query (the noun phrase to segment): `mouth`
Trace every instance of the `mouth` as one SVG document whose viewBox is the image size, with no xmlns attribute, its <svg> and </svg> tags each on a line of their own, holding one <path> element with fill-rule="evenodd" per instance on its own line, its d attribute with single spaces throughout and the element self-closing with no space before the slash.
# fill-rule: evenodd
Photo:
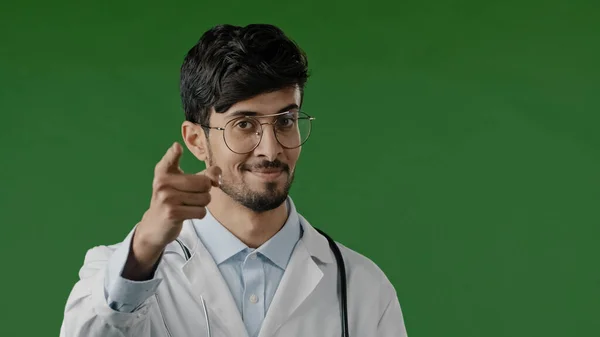
<svg viewBox="0 0 600 337">
<path fill-rule="evenodd" d="M 279 169 L 257 169 L 259 170 L 255 170 L 247 171 L 250 173 L 264 180 L 271 181 L 276 179 L 283 175 L 284 171 L 285 170 Z"/>
</svg>

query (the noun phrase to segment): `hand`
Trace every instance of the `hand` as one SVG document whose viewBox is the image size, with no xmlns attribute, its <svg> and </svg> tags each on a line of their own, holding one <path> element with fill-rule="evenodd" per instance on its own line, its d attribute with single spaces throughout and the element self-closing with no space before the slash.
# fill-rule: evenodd
<svg viewBox="0 0 600 337">
<path fill-rule="evenodd" d="M 152 197 L 149 209 L 145 213 L 134 234 L 130 254 L 123 273 L 123 277 L 133 280 L 147 279 L 166 245 L 175 240 L 180 234 L 184 219 L 203 218 L 206 214 L 206 207 L 209 203 L 211 198 L 209 193 L 211 188 L 219 186 L 220 168 L 216 167 L 211 167 L 197 174 L 185 174 L 179 167 L 179 160 L 182 154 L 182 148 L 178 143 L 174 143 L 167 151 L 155 168 Z"/>
</svg>

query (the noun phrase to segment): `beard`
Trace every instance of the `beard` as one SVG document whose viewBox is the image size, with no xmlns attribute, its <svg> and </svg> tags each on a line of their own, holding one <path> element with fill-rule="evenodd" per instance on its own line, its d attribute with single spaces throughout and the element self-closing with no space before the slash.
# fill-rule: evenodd
<svg viewBox="0 0 600 337">
<path fill-rule="evenodd" d="M 278 188 L 279 182 L 265 182 L 263 191 L 257 191 L 253 190 L 243 181 L 240 183 L 235 183 L 223 176 L 220 185 L 220 189 L 234 200 L 240 204 L 256 213 L 261 213 L 275 209 L 285 202 L 288 196 L 294 177 L 294 173 L 290 169 L 288 165 L 278 160 L 273 161 L 263 161 L 253 165 L 243 164 L 241 167 L 242 171 L 249 171 L 253 169 L 270 168 L 274 168 L 281 169 L 287 178 L 284 184 L 283 188 Z M 209 156 L 208 161 L 210 166 L 214 166 L 212 153 L 209 148 Z"/>
</svg>

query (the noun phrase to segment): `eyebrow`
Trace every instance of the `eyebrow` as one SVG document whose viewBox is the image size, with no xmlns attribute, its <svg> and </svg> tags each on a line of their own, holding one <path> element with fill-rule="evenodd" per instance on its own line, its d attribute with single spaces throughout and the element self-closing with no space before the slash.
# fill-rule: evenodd
<svg viewBox="0 0 600 337">
<path fill-rule="evenodd" d="M 237 110 L 227 114 L 227 117 L 246 116 L 255 116 L 260 115 L 259 113 L 255 111 L 245 110 Z M 299 107 L 298 105 L 294 103 L 295 104 L 290 104 L 287 106 L 281 109 L 276 113 L 279 113 L 286 112 L 294 109 L 298 109 Z"/>
</svg>

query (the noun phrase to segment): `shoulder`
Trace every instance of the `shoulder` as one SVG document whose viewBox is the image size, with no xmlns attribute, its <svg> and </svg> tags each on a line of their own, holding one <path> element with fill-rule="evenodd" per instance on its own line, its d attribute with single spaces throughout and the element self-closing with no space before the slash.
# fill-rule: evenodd
<svg viewBox="0 0 600 337">
<path fill-rule="evenodd" d="M 344 262 L 346 265 L 346 270 L 348 286 L 353 296 L 365 297 L 365 300 L 370 299 L 378 307 L 383 308 L 392 300 L 398 296 L 395 288 L 383 270 L 373 261 L 369 258 L 337 242 L 336 242 L 344 258 Z"/>
<path fill-rule="evenodd" d="M 88 249 L 85 254 L 84 263 L 88 264 L 89 263 L 104 261 L 110 258 L 110 257 L 123 243 L 117 243 L 110 245 L 99 245 Z"/>
<path fill-rule="evenodd" d="M 348 281 L 349 285 L 352 282 L 359 285 L 366 284 L 374 286 L 391 285 L 386 275 L 383 271 L 374 261 L 362 254 L 348 247 L 333 239 L 342 254 L 345 266 Z M 309 249 L 314 256 L 327 256 L 333 259 L 333 253 L 330 248 L 326 238 L 318 233 L 318 229 L 314 228 L 304 217 L 300 216 L 301 223 L 303 227 L 303 237 L 307 243 Z"/>
<path fill-rule="evenodd" d="M 344 261 L 347 266 L 347 271 L 350 275 L 348 276 L 356 275 L 370 280 L 379 284 L 389 282 L 387 277 L 383 270 L 372 260 L 364 255 L 338 242 L 336 242 L 344 258 Z"/>
<path fill-rule="evenodd" d="M 120 244 L 115 244 L 111 245 L 99 245 L 88 249 L 85 253 L 83 264 L 80 268 L 79 273 L 79 278 L 84 279 L 90 277 L 106 267 L 110 258 L 117 249 Z"/>
</svg>

